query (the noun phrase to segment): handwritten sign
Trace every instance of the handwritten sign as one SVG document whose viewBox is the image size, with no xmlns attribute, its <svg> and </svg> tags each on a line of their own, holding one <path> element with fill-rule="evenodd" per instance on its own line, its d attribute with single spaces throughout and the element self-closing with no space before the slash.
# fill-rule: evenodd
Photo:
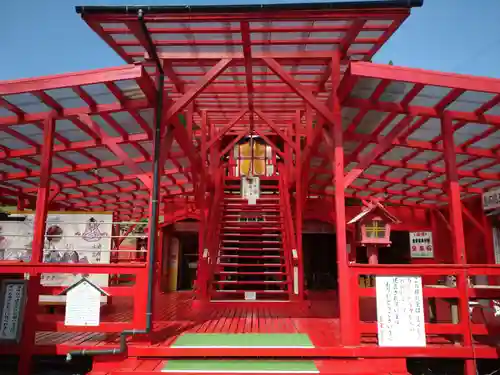
<svg viewBox="0 0 500 375">
<path fill-rule="evenodd" d="M 426 347 L 425 326 L 421 277 L 391 276 L 376 276 L 376 297 L 378 328 L 378 338 L 379 346 L 390 347 Z"/>
<path fill-rule="evenodd" d="M 0 340 L 3 341 L 14 341 L 18 342 L 20 338 L 23 311 L 25 300 L 25 282 L 18 280 L 5 280 L 2 287 L 3 295 L 3 303 L 1 307 L 1 317 Z"/>
<path fill-rule="evenodd" d="M 87 281 L 83 281 L 67 292 L 65 316 L 65 326 L 98 326 L 100 321 L 100 312 L 101 292 Z"/>
<path fill-rule="evenodd" d="M 434 258 L 434 249 L 433 245 L 432 232 L 428 231 L 423 232 L 409 232 L 410 240 L 410 248 L 411 258 Z"/>
</svg>

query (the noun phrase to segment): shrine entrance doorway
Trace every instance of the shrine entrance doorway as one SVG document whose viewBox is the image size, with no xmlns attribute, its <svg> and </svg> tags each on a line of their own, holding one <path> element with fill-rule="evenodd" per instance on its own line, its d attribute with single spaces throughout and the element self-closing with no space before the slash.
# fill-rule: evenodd
<svg viewBox="0 0 500 375">
<path fill-rule="evenodd" d="M 338 283 L 337 258 L 336 247 L 336 235 L 332 233 L 304 233 L 302 237 L 304 264 L 304 277 L 306 289 L 311 291 L 328 290 L 336 290 Z"/>
</svg>

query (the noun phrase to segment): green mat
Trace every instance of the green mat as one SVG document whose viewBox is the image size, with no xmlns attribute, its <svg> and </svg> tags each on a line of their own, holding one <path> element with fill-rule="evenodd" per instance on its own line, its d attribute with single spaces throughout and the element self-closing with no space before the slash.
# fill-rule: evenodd
<svg viewBox="0 0 500 375">
<path fill-rule="evenodd" d="M 314 361 L 308 360 L 218 360 L 168 360 L 161 372 L 218 373 L 224 372 L 231 373 L 319 373 Z"/>
<path fill-rule="evenodd" d="M 307 334 L 257 334 L 252 333 L 246 334 L 195 334 L 187 333 L 178 337 L 171 347 L 182 347 L 211 348 L 209 347 L 220 348 L 299 348 L 313 348 L 314 346 L 309 338 Z"/>
</svg>

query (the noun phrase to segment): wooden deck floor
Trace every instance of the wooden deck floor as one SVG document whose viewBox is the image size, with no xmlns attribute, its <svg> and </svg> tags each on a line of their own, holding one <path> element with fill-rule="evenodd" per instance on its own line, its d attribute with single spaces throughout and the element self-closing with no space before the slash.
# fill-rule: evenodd
<svg viewBox="0 0 500 375">
<path fill-rule="evenodd" d="M 341 347 L 337 300 L 335 292 L 324 292 L 311 294 L 308 301 L 297 303 L 230 303 L 222 302 L 203 304 L 194 300 L 191 292 L 180 292 L 158 295 L 155 301 L 153 333 L 149 335 L 139 335 L 129 339 L 129 355 L 150 357 L 173 356 L 216 356 L 223 352 L 172 348 L 171 346 L 179 336 L 189 333 L 300 333 L 308 335 L 315 349 L 307 351 L 291 349 L 278 351 L 268 350 L 254 351 L 259 356 L 276 356 L 285 355 L 326 357 L 331 356 L 379 356 L 378 352 L 369 353 L 371 348 L 382 349 L 376 347 L 376 334 L 365 335 L 362 340 L 362 348 L 354 348 Z M 64 355 L 70 350 L 116 348 L 119 344 L 119 333 L 105 333 L 37 332 L 35 353 L 49 355 Z M 124 322 L 132 320 L 132 301 L 116 298 L 111 306 L 103 307 L 101 321 Z M 435 348 L 437 356 L 439 348 L 444 346 L 456 349 L 456 356 L 466 356 L 465 347 L 462 354 L 449 338 L 436 336 L 430 339 L 428 348 Z M 371 299 L 361 304 L 360 313 L 362 321 L 372 322 L 376 319 L 375 301 Z M 492 358 L 498 357 L 497 347 L 488 345 L 474 347 L 475 353 L 483 357 Z M 22 350 L 18 345 L 0 346 L 0 354 L 15 354 Z M 42 318 L 64 321 L 64 310 L 52 315 L 45 314 Z M 225 350 L 223 355 L 236 356 L 242 351 Z"/>
<path fill-rule="evenodd" d="M 158 296 L 154 314 L 153 334 L 147 340 L 143 335 L 142 340 L 138 337 L 132 340 L 133 344 L 145 343 L 158 346 L 170 346 L 177 337 L 184 333 L 307 333 L 315 346 L 335 346 L 339 344 L 338 313 L 335 292 L 329 292 L 316 294 L 314 300 L 301 303 L 239 303 L 221 302 L 204 304 L 194 301 L 190 292 L 179 292 Z M 65 345 L 78 345 L 90 347 L 117 343 L 118 334 L 102 334 L 90 333 L 78 334 L 46 332 L 38 332 L 36 338 L 36 346 Z M 130 321 L 132 317 L 132 306 L 128 303 L 121 301 L 117 298 L 111 307 L 104 308 L 102 320 L 117 322 Z"/>
</svg>

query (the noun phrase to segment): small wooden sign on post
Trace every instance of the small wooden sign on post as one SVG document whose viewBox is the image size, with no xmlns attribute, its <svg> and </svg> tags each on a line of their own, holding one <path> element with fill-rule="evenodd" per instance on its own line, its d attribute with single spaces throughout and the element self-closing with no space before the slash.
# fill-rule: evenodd
<svg viewBox="0 0 500 375">
<path fill-rule="evenodd" d="M 110 296 L 105 291 L 84 277 L 82 277 L 79 281 L 74 284 L 63 291 L 60 295 L 66 295 L 65 326 L 99 326 L 100 318 L 101 296 Z"/>
</svg>

